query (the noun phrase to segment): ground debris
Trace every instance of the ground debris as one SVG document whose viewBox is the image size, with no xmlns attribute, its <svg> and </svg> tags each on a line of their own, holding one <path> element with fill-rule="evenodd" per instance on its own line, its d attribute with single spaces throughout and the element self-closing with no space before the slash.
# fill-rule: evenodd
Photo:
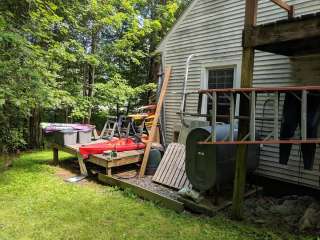
<svg viewBox="0 0 320 240">
<path fill-rule="evenodd" d="M 292 232 L 304 231 L 313 232 L 320 232 L 320 202 L 312 197 L 308 196 L 302 196 L 292 195 L 279 198 L 264 196 L 259 196 L 250 198 L 245 201 L 245 218 L 249 221 L 261 225 L 277 227 L 278 226 L 286 229 Z"/>
<path fill-rule="evenodd" d="M 309 205 L 309 206 L 305 211 L 303 217 L 300 219 L 299 224 L 299 230 L 302 231 L 312 229 L 320 230 L 320 221 L 319 223 L 320 215 L 320 206 L 318 202 L 314 202 Z"/>
</svg>

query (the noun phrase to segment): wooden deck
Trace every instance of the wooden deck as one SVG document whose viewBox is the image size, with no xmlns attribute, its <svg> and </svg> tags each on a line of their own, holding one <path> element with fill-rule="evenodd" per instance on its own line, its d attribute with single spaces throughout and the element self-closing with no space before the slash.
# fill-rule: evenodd
<svg viewBox="0 0 320 240">
<path fill-rule="evenodd" d="M 141 162 L 144 154 L 144 150 L 132 150 L 134 151 L 118 152 L 116 157 L 109 157 L 102 154 L 96 154 L 90 155 L 88 159 L 85 160 L 85 162 L 90 162 L 99 166 L 106 167 L 106 174 L 112 176 L 112 168 Z M 79 155 L 79 148 L 84 144 L 70 145 L 66 145 L 64 146 L 56 144 L 51 144 L 53 151 L 53 156 L 55 164 L 59 164 L 58 151 L 60 150 L 69 153 L 78 157 Z M 102 140 L 98 140 L 90 143 L 85 146 L 92 144 L 102 143 L 108 141 Z"/>
<path fill-rule="evenodd" d="M 315 13 L 286 20 L 283 20 L 263 25 L 259 25 L 245 31 L 244 32 L 244 47 L 248 48 L 252 48 L 263 51 L 289 56 L 303 55 L 320 52 L 320 46 L 319 42 L 320 36 L 320 13 Z"/>
</svg>

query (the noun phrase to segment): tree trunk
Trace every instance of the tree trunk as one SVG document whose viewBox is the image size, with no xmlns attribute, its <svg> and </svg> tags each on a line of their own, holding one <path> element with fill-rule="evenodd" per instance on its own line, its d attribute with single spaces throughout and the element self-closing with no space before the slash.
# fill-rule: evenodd
<svg viewBox="0 0 320 240">
<path fill-rule="evenodd" d="M 33 149 L 38 148 L 40 148 L 41 144 L 41 138 L 42 134 L 40 126 L 41 120 L 41 112 L 40 107 L 35 107 L 35 108 L 31 110 L 31 115 L 29 119 L 29 148 Z"/>
<path fill-rule="evenodd" d="M 150 64 L 148 76 L 148 82 L 151 83 L 157 83 L 158 79 L 158 72 L 159 74 L 161 60 L 159 55 L 158 54 L 156 55 L 151 57 L 150 60 Z"/>
<path fill-rule="evenodd" d="M 161 61 L 160 56 L 159 54 L 154 54 L 156 47 L 158 43 L 156 39 L 157 39 L 157 36 L 162 36 L 164 35 L 163 31 L 161 32 L 155 31 L 151 37 L 150 42 L 150 46 L 149 53 L 150 57 L 148 75 L 147 83 L 157 83 L 158 81 L 158 74 L 160 70 Z M 152 20 L 153 19 L 159 19 L 159 14 L 157 11 L 157 7 L 156 7 L 151 15 Z M 156 2 L 158 3 L 156 4 L 165 5 L 166 5 L 166 0 L 161 0 Z M 148 99 L 150 99 L 150 93 L 148 93 Z"/>
<path fill-rule="evenodd" d="M 87 91 L 87 96 L 91 99 L 93 96 L 94 87 L 95 79 L 95 65 L 91 64 L 89 64 L 88 67 L 88 72 Z M 91 48 L 91 54 L 95 54 L 96 53 L 97 41 L 97 33 L 93 32 L 92 31 Z M 88 112 L 88 116 L 85 120 L 85 123 L 90 123 L 92 112 L 91 106 L 90 108 L 89 106 Z"/>
</svg>

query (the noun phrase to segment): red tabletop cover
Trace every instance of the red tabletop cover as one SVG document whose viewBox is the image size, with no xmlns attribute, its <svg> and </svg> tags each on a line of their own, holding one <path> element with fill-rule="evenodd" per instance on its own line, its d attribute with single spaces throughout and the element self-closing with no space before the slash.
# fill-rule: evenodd
<svg viewBox="0 0 320 240">
<path fill-rule="evenodd" d="M 112 150 L 112 151 L 121 152 L 135 150 L 143 149 L 145 148 L 145 144 L 140 142 L 138 144 L 134 139 L 130 138 L 126 138 L 120 139 L 115 138 L 115 139 L 109 141 L 104 143 L 92 144 L 84 146 L 79 148 L 79 151 L 83 158 L 83 159 L 87 159 L 88 158 L 90 154 L 101 154 L 105 151 Z"/>
</svg>

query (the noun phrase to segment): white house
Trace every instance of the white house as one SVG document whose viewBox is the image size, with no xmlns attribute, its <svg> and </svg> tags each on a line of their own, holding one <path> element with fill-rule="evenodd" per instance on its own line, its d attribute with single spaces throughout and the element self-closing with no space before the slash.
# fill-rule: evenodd
<svg viewBox="0 0 320 240">
<path fill-rule="evenodd" d="M 195 91 L 201 88 L 216 88 L 239 87 L 241 75 L 242 33 L 244 22 L 245 0 L 193 0 L 168 34 L 158 46 L 158 50 L 161 54 L 163 66 L 172 65 L 172 73 L 165 102 L 165 132 L 167 142 L 172 142 L 174 128 L 180 120 L 178 114 L 182 96 L 173 92 L 182 92 L 186 61 L 189 55 L 195 54 L 190 63 L 188 82 L 187 87 L 188 91 Z M 296 57 L 288 57 L 264 52 L 256 51 L 253 87 L 307 85 L 320 83 L 320 55 L 311 55 Z M 279 145 L 264 145 L 260 155 L 260 166 L 256 173 L 266 177 L 320 189 L 320 155 L 318 149 L 313 170 L 304 170 L 298 145 L 293 147 L 288 165 L 279 165 Z M 258 25 L 287 18 L 287 13 L 268 0 L 259 0 L 258 17 Z M 288 0 L 287 3 L 295 6 L 295 16 L 303 15 L 320 12 L 320 0 Z M 188 108 L 194 111 L 198 105 L 198 98 L 193 98 L 187 104 Z M 261 111 L 263 107 L 261 104 L 260 116 L 270 114 L 270 108 L 266 107 L 265 111 Z M 267 123 L 259 123 L 262 132 L 269 127 Z M 204 106 L 203 111 L 207 111 Z"/>
</svg>

